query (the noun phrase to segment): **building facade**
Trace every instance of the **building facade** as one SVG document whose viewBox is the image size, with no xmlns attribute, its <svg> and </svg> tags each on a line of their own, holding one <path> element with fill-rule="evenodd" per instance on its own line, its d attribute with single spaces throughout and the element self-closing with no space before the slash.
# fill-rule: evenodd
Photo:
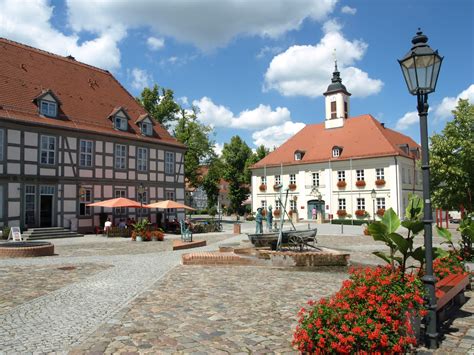
<svg viewBox="0 0 474 355">
<path fill-rule="evenodd" d="M 148 203 L 169 198 L 184 203 L 184 146 L 178 142 L 160 125 L 152 120 L 146 112 L 109 72 L 76 61 L 71 57 L 62 57 L 0 38 L 0 134 L 0 225 L 19 226 L 23 228 L 60 226 L 84 232 L 92 231 L 95 226 L 103 225 L 103 220 L 110 216 L 116 224 L 121 219 L 147 217 L 154 223 L 159 221 L 162 214 L 157 210 L 119 208 L 113 209 L 89 207 L 88 203 L 119 197 L 124 197 Z"/>
<path fill-rule="evenodd" d="M 403 216 L 408 202 L 408 196 L 412 191 L 421 195 L 422 189 L 421 171 L 417 164 L 420 154 L 420 146 L 409 137 L 386 127 L 370 115 L 349 117 L 350 94 L 343 84 L 336 66 L 331 83 L 325 93 L 326 115 L 324 123 L 308 125 L 273 152 L 252 167 L 252 208 L 273 206 L 273 210 L 280 208 L 280 201 L 287 199 L 286 209 L 298 212 L 298 219 L 313 219 L 315 215 L 319 219 L 325 219 L 345 217 L 377 219 L 387 208 L 393 208 L 397 214 Z"/>
</svg>

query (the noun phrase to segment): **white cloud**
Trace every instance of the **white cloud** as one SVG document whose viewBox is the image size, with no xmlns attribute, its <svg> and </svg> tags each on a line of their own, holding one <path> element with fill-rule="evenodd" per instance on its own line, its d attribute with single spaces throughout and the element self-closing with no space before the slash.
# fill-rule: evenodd
<svg viewBox="0 0 474 355">
<path fill-rule="evenodd" d="M 178 100 L 179 101 L 184 105 L 188 105 L 189 104 L 188 102 L 188 98 L 185 96 L 181 96 L 183 97 L 179 97 Z"/>
<path fill-rule="evenodd" d="M 332 20 L 326 22 L 323 27 L 325 34 L 317 45 L 295 45 L 273 58 L 265 74 L 264 90 L 274 89 L 286 96 L 300 96 L 316 97 L 321 96 L 327 89 L 334 66 L 334 49 L 337 49 L 337 63 L 344 84 L 355 97 L 364 97 L 379 93 L 383 85 L 381 80 L 369 78 L 368 74 L 360 69 L 353 66 L 355 62 L 361 60 L 365 54 L 368 46 L 365 42 L 358 40 L 349 41 L 342 35 L 340 23 Z"/>
<path fill-rule="evenodd" d="M 398 130 L 404 130 L 408 128 L 412 125 L 417 124 L 419 121 L 418 111 L 413 111 L 412 112 L 408 112 L 401 118 L 397 121 L 396 128 Z"/>
<path fill-rule="evenodd" d="M 23 43 L 48 51 L 61 55 L 72 55 L 78 60 L 101 68 L 113 70 L 120 66 L 120 52 L 117 46 L 118 42 L 126 36 L 126 30 L 120 25 L 115 24 L 103 28 L 99 31 L 94 32 L 98 37 L 79 44 L 79 36 L 75 33 L 68 35 L 63 34 L 51 25 L 51 20 L 53 13 L 53 6 L 49 6 L 49 1 L 45 0 L 30 1 L 26 0 L 5 0 L 1 2 L 0 23 L 0 36 Z"/>
<path fill-rule="evenodd" d="M 264 46 L 259 52 L 256 56 L 256 58 L 260 59 L 264 57 L 269 54 L 274 55 L 275 55 L 283 51 L 284 50 L 280 47 L 276 46 L 277 47 Z"/>
<path fill-rule="evenodd" d="M 217 143 L 217 141 L 214 145 L 214 152 L 215 152 L 217 156 L 221 156 L 222 154 L 223 149 L 224 145 L 223 143 Z"/>
<path fill-rule="evenodd" d="M 452 117 L 452 112 L 457 105 L 459 99 L 466 99 L 470 101 L 470 103 L 474 103 L 474 84 L 471 84 L 470 86 L 455 97 L 447 97 L 443 98 L 440 104 L 436 105 L 429 109 L 429 113 L 433 113 L 435 119 L 439 121 L 448 119 Z M 410 125 L 418 124 L 419 120 L 418 113 L 419 112 L 414 111 L 410 112 L 407 112 L 403 117 L 398 120 L 396 125 L 396 129 L 403 130 L 407 129 Z"/>
<path fill-rule="evenodd" d="M 214 127 L 229 127 L 243 129 L 258 129 L 266 126 L 277 125 L 291 120 L 291 112 L 285 107 L 278 107 L 273 111 L 270 106 L 261 104 L 253 110 L 245 110 L 236 115 L 231 110 L 224 106 L 215 104 L 209 97 L 204 97 L 199 100 L 194 100 L 193 105 L 197 107 L 199 111 L 197 116 L 200 121 Z"/>
<path fill-rule="evenodd" d="M 149 37 L 147 40 L 147 45 L 150 50 L 155 51 L 156 51 L 163 48 L 165 43 L 163 38 Z"/>
<path fill-rule="evenodd" d="M 435 108 L 434 113 L 436 118 L 441 120 L 443 119 L 447 119 L 453 116 L 452 112 L 457 105 L 459 99 L 468 99 L 472 105 L 474 102 L 474 84 L 471 84 L 468 88 L 463 91 L 456 97 L 445 97 L 437 107 Z"/>
<path fill-rule="evenodd" d="M 278 37 L 288 31 L 298 29 L 306 18 L 317 21 L 324 20 L 334 9 L 337 0 L 272 0 L 271 4 L 266 1 L 242 0 L 211 0 L 189 1 L 149 0 L 134 1 L 74 0 L 67 1 L 72 28 L 76 31 L 86 30 L 95 33 L 110 27 L 117 23 L 122 23 L 128 28 L 147 26 L 159 34 L 172 37 L 180 41 L 191 43 L 202 49 L 209 49 L 224 45 L 238 35 Z"/>
<path fill-rule="evenodd" d="M 150 84 L 152 80 L 152 77 L 148 74 L 146 70 L 143 70 L 138 68 L 134 68 L 131 70 L 132 82 L 131 84 L 134 89 L 141 90 L 146 87 L 150 87 Z"/>
<path fill-rule="evenodd" d="M 252 134 L 253 143 L 257 146 L 263 145 L 268 148 L 272 149 L 273 147 L 277 147 L 283 143 L 303 128 L 305 127 L 305 123 L 287 121 L 281 125 L 277 125 L 263 129 Z"/>
<path fill-rule="evenodd" d="M 342 13 L 351 15 L 355 15 L 357 11 L 357 9 L 356 8 L 352 8 L 349 6 L 343 6 L 341 10 Z"/>
</svg>

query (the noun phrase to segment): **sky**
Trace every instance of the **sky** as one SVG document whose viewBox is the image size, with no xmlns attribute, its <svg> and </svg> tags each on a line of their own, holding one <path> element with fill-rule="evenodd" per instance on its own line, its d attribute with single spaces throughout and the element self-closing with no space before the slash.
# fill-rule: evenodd
<svg viewBox="0 0 474 355">
<path fill-rule="evenodd" d="M 132 0 L 0 0 L 0 36 L 61 55 L 72 55 L 78 60 L 110 71 L 134 96 L 138 96 L 144 87 L 159 86 L 172 89 L 178 102 L 185 108 L 198 107 L 198 120 L 214 128 L 212 139 L 216 142 L 216 152 L 235 135 L 241 136 L 253 150 L 261 143 L 270 148 L 281 144 L 306 125 L 323 122 L 325 113 L 323 93 L 330 83 L 336 57 L 343 82 L 351 94 L 351 116 L 370 114 L 391 128 L 398 130 L 419 142 L 419 128 L 415 97 L 408 93 L 398 62 L 411 48 L 411 40 L 419 26 L 429 39 L 428 44 L 444 57 L 436 91 L 429 96 L 429 131 L 439 133 L 452 117 L 451 111 L 460 97 L 474 101 L 474 1 L 468 0 L 358 0 Z"/>
</svg>

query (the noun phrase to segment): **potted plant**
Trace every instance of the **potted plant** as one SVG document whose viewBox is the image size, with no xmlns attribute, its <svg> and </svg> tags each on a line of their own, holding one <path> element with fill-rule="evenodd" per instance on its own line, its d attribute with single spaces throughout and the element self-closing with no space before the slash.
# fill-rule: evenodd
<svg viewBox="0 0 474 355">
<path fill-rule="evenodd" d="M 366 185 L 366 184 L 365 180 L 357 180 L 356 182 L 356 186 L 359 187 L 365 187 Z"/>
<path fill-rule="evenodd" d="M 380 186 L 381 186 L 385 185 L 386 181 L 383 179 L 378 179 L 375 181 L 375 185 Z"/>
<path fill-rule="evenodd" d="M 281 185 L 280 184 L 277 184 L 273 185 L 274 192 L 275 191 L 279 191 L 281 187 Z"/>
<path fill-rule="evenodd" d="M 146 239 L 146 233 L 149 222 L 147 218 L 143 218 L 143 219 L 139 221 L 132 225 L 134 229 L 136 236 L 135 240 L 138 241 L 144 241 L 142 240 Z"/>
<path fill-rule="evenodd" d="M 342 180 L 337 182 L 337 187 L 341 188 L 345 188 L 347 184 L 346 183 L 346 182 Z"/>
<path fill-rule="evenodd" d="M 345 209 L 341 209 L 337 211 L 337 215 L 340 217 L 346 217 L 347 215 L 347 211 Z"/>
<path fill-rule="evenodd" d="M 164 234 L 162 230 L 160 229 L 157 230 L 153 231 L 152 230 L 151 235 L 152 241 L 163 241 L 164 239 Z"/>
<path fill-rule="evenodd" d="M 280 217 L 281 213 L 280 209 L 275 209 L 273 213 L 274 217 L 278 217 L 276 218 Z"/>
<path fill-rule="evenodd" d="M 259 188 L 261 192 L 265 192 L 267 188 L 266 184 L 261 184 L 259 187 Z"/>
<path fill-rule="evenodd" d="M 379 208 L 376 213 L 379 217 L 383 217 L 383 216 L 385 213 L 385 209 L 383 208 Z"/>
<path fill-rule="evenodd" d="M 292 183 L 291 182 L 288 186 L 288 188 L 292 191 L 296 190 L 297 186 L 296 184 Z"/>
<path fill-rule="evenodd" d="M 355 215 L 360 218 L 363 217 L 365 217 L 369 214 L 364 210 L 360 209 L 355 211 Z"/>
</svg>

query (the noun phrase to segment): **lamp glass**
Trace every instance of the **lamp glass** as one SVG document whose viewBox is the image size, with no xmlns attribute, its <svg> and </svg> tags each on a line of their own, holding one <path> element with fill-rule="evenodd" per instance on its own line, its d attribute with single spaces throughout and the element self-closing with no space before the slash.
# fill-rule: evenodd
<svg viewBox="0 0 474 355">
<path fill-rule="evenodd" d="M 423 94 L 428 94 L 435 91 L 441 64 L 443 58 L 436 52 L 431 51 L 429 54 L 417 54 L 416 51 L 412 51 L 408 56 L 399 61 L 409 92 L 414 95 L 418 93 Z"/>
<path fill-rule="evenodd" d="M 375 199 L 376 197 L 376 191 L 373 189 L 372 188 L 371 195 L 372 199 Z"/>
<path fill-rule="evenodd" d="M 138 193 L 143 194 L 143 193 L 145 189 L 143 185 L 144 184 L 140 184 L 138 188 Z"/>
</svg>

